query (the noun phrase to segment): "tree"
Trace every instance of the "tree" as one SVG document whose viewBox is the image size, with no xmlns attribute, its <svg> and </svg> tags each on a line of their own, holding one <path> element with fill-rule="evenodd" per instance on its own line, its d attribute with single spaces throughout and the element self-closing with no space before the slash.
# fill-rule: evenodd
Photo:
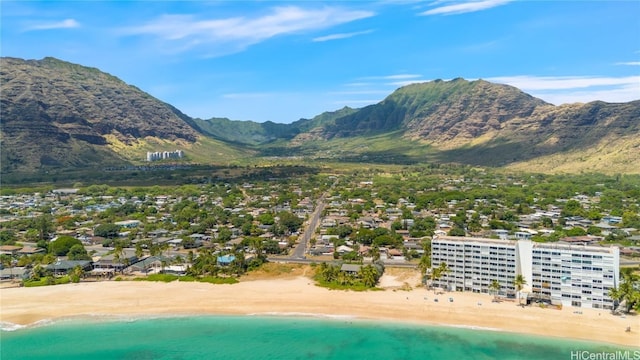
<svg viewBox="0 0 640 360">
<path fill-rule="evenodd" d="M 94 235 L 106 238 L 108 238 L 112 239 L 118 237 L 121 227 L 115 224 L 111 223 L 104 223 L 106 224 L 101 224 L 97 226 L 94 230 Z"/>
<path fill-rule="evenodd" d="M 624 211 L 622 217 L 622 226 L 629 228 L 640 228 L 640 216 L 637 212 L 629 211 Z"/>
<path fill-rule="evenodd" d="M 439 279 L 441 276 L 441 270 L 438 266 L 437 268 L 433 268 L 431 272 L 431 285 L 434 291 L 435 294 L 436 290 L 436 289 L 434 285 L 435 281 Z"/>
<path fill-rule="evenodd" d="M 431 267 L 431 258 L 429 254 L 425 253 L 420 259 L 418 266 L 421 272 L 422 278 L 424 278 Z"/>
<path fill-rule="evenodd" d="M 38 242 L 39 239 L 40 241 L 40 235 L 38 230 L 36 229 L 30 228 L 32 229 L 28 229 L 25 234 L 25 238 L 27 241 L 34 242 Z"/>
<path fill-rule="evenodd" d="M 376 284 L 379 278 L 379 275 L 377 270 L 374 266 L 370 265 L 360 267 L 359 276 L 363 283 L 367 287 L 375 287 Z"/>
<path fill-rule="evenodd" d="M 255 251 L 256 257 L 262 261 L 264 261 L 265 257 L 263 253 L 264 249 L 264 243 L 262 238 L 258 237 L 253 237 L 249 238 L 249 243 L 250 247 Z"/>
<path fill-rule="evenodd" d="M 619 305 L 619 304 L 623 297 L 623 296 L 622 292 L 617 288 L 613 287 L 609 289 L 608 296 L 612 299 L 614 303 L 612 311 L 613 312 L 616 310 Z"/>
<path fill-rule="evenodd" d="M 379 260 L 380 260 L 380 251 L 378 246 L 377 245 L 373 245 L 370 249 L 370 254 L 372 258 L 372 261 L 375 262 Z"/>
<path fill-rule="evenodd" d="M 80 240 L 77 239 L 70 236 L 60 236 L 54 241 L 49 244 L 49 252 L 57 256 L 66 256 L 74 245 L 79 245 L 86 255 L 86 251 Z"/>
<path fill-rule="evenodd" d="M 16 236 L 14 231 L 12 230 L 3 230 L 1 231 L 0 232 L 0 245 L 11 245 L 15 244 L 16 240 Z"/>
<path fill-rule="evenodd" d="M 578 216 L 578 215 L 582 216 L 586 215 L 581 203 L 576 200 L 572 199 L 566 202 L 564 207 L 562 211 L 561 212 L 561 216 L 563 217 Z"/>
<path fill-rule="evenodd" d="M 114 254 L 114 261 L 122 266 L 121 271 L 122 272 L 124 271 L 124 267 L 122 265 L 126 256 L 124 250 L 124 248 L 121 242 L 117 242 L 115 243 Z"/>
<path fill-rule="evenodd" d="M 5 254 L 1 254 L 0 257 L 0 262 L 4 268 L 9 268 L 11 277 L 13 277 L 12 271 L 13 263 L 13 258 L 11 255 Z"/>
<path fill-rule="evenodd" d="M 494 299 L 497 300 L 498 298 L 498 294 L 501 287 L 499 281 L 494 279 L 489 286 L 489 288 L 494 294 Z"/>
<path fill-rule="evenodd" d="M 135 246 L 135 255 L 139 260 L 144 255 L 144 251 L 143 250 L 142 245 L 139 241 Z"/>
<path fill-rule="evenodd" d="M 231 240 L 232 236 L 232 233 L 230 229 L 229 229 L 225 226 L 221 227 L 220 226 L 216 239 L 218 243 L 225 243 Z"/>
<path fill-rule="evenodd" d="M 440 275 L 445 275 L 449 273 L 450 272 L 450 268 L 448 266 L 445 262 L 441 262 L 438 268 Z M 447 279 L 447 289 L 449 285 Z"/>
<path fill-rule="evenodd" d="M 44 214 L 35 219 L 34 227 L 39 231 L 39 236 L 40 240 L 46 240 L 48 237 L 50 232 L 55 229 L 53 223 L 52 218 L 50 214 Z"/>
<path fill-rule="evenodd" d="M 290 232 L 294 232 L 298 230 L 304 221 L 300 218 L 292 213 L 287 211 L 283 211 L 278 214 L 279 220 L 278 224 L 284 227 Z"/>
<path fill-rule="evenodd" d="M 91 260 L 91 258 L 88 254 L 85 248 L 82 244 L 76 244 L 72 246 L 71 247 L 67 254 L 69 260 Z"/>
<path fill-rule="evenodd" d="M 515 277 L 513 283 L 516 288 L 518 296 L 519 304 L 521 304 L 521 292 L 525 284 L 526 285 L 527 284 L 526 280 L 522 274 L 520 274 Z"/>
<path fill-rule="evenodd" d="M 465 230 L 461 227 L 457 225 L 453 227 L 452 227 L 448 234 L 450 236 L 465 236 L 466 234 Z"/>
<path fill-rule="evenodd" d="M 40 265 L 41 264 L 37 264 L 33 267 L 31 275 L 31 279 L 37 281 L 41 279 L 42 277 L 46 276 L 46 272 L 45 268 Z"/>
<path fill-rule="evenodd" d="M 72 271 L 70 275 L 71 281 L 75 283 L 78 283 L 83 276 L 84 274 L 84 269 L 79 265 L 77 265 Z"/>
<path fill-rule="evenodd" d="M 257 219 L 261 224 L 266 225 L 273 225 L 275 222 L 275 220 L 272 214 L 267 212 L 267 213 L 260 214 L 257 218 Z"/>
<path fill-rule="evenodd" d="M 625 312 L 629 313 L 632 309 L 636 309 L 640 308 L 640 277 L 634 273 L 634 268 L 623 268 L 621 271 L 621 281 L 618 288 L 611 288 L 609 291 L 609 295 L 612 299 L 620 304 L 625 303 Z"/>
<path fill-rule="evenodd" d="M 569 236 L 583 236 L 587 234 L 587 230 L 586 232 L 583 228 L 578 227 L 574 227 L 566 231 L 566 235 Z"/>
</svg>

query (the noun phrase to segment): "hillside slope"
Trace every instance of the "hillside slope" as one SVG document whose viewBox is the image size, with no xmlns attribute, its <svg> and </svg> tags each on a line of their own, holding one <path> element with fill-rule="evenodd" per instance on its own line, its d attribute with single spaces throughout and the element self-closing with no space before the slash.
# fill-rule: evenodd
<svg viewBox="0 0 640 360">
<path fill-rule="evenodd" d="M 554 106 L 510 86 L 491 83 L 483 80 L 469 81 L 460 78 L 449 81 L 439 80 L 400 87 L 381 102 L 360 109 L 344 108 L 287 124 L 234 121 L 226 118 L 192 119 L 175 108 L 100 70 L 49 58 L 38 60 L 0 58 L 0 102 L 1 168 L 3 172 L 45 171 L 52 168 L 80 168 L 142 163 L 146 151 L 185 150 L 190 161 L 206 164 L 231 164 L 239 158 L 257 162 L 263 156 L 302 156 L 310 159 L 399 164 L 434 163 L 458 163 L 483 166 L 508 167 L 519 170 L 551 172 L 597 171 L 601 172 L 640 173 L 640 100 L 618 104 L 599 102 Z"/>
<path fill-rule="evenodd" d="M 99 164 L 108 165 L 127 163 L 128 159 L 112 149 L 111 144 L 131 145 L 147 137 L 173 142 L 194 143 L 200 134 L 189 124 L 191 119 L 173 107 L 114 77 L 98 70 L 50 58 L 39 60 L 26 60 L 11 58 L 0 58 L 1 103 L 2 171 L 18 171 L 42 169 L 48 167 L 74 167 Z"/>
</svg>

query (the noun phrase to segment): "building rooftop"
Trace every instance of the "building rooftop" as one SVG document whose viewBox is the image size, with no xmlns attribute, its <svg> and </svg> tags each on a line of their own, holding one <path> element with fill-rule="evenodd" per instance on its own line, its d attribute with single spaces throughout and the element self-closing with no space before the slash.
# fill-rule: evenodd
<svg viewBox="0 0 640 360">
<path fill-rule="evenodd" d="M 514 240 L 509 240 L 497 239 L 468 237 L 450 236 L 436 236 L 433 240 L 449 241 L 470 242 L 494 243 L 501 245 L 514 245 L 518 242 Z"/>
</svg>

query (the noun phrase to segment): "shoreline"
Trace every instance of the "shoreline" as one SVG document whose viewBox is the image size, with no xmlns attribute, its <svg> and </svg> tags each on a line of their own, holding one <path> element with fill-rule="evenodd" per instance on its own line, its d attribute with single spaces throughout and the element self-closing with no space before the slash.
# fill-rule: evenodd
<svg viewBox="0 0 640 360">
<path fill-rule="evenodd" d="M 310 317 L 343 320 L 348 319 L 449 327 L 534 335 L 581 341 L 591 341 L 611 345 L 640 347 L 640 316 L 613 316 L 606 310 L 567 308 L 560 310 L 518 306 L 517 302 L 493 303 L 491 295 L 453 292 L 436 295 L 422 287 L 407 291 L 388 288 L 382 291 L 359 292 L 331 290 L 315 286 L 309 278 L 300 276 L 289 279 L 250 280 L 231 285 L 215 285 L 203 283 L 181 282 L 168 283 L 121 281 L 93 282 L 30 288 L 0 288 L 0 322 L 4 331 L 19 330 L 25 327 L 44 326 L 53 322 L 86 317 L 114 319 L 208 315 Z M 632 332 L 625 332 L 626 326 L 631 326 Z"/>
</svg>

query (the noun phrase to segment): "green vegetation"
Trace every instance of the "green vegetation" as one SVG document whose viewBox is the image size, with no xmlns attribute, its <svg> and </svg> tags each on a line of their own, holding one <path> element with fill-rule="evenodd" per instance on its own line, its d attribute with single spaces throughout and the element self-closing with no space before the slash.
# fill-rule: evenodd
<svg viewBox="0 0 640 360">
<path fill-rule="evenodd" d="M 72 282 L 70 276 L 66 276 L 56 277 L 50 275 L 45 277 L 37 279 L 31 279 L 23 281 L 23 287 L 35 287 L 52 285 L 56 285 L 67 284 Z"/>
<path fill-rule="evenodd" d="M 173 265 L 186 274 L 179 281 L 231 281 L 251 272 L 266 274 L 264 265 L 269 256 L 288 256 L 301 237 L 316 206 L 322 201 L 324 205 L 318 230 L 309 242 L 319 250 L 307 257 L 332 255 L 343 262 L 358 265 L 376 263 L 382 258 L 404 261 L 419 268 L 425 281 L 445 285 L 447 270 L 438 265 L 432 270 L 430 239 L 436 232 L 481 237 L 496 237 L 495 230 L 504 229 L 509 237 L 524 228 L 533 233 L 532 241 L 555 242 L 570 236 L 586 236 L 604 246 L 615 245 L 626 247 L 626 256 L 640 256 L 633 248 L 639 246 L 640 176 L 591 174 L 573 175 L 552 175 L 510 172 L 458 165 L 390 165 L 314 163 L 299 166 L 284 162 L 277 166 L 252 166 L 166 171 L 172 180 L 151 186 L 142 183 L 145 173 L 130 184 L 124 177 L 118 185 L 87 180 L 71 184 L 78 189 L 76 194 L 52 193 L 53 185 L 39 185 L 35 188 L 2 188 L 7 200 L 0 226 L 1 243 L 45 249 L 45 253 L 4 255 L 1 262 L 7 267 L 26 266 L 32 268 L 34 284 L 54 283 L 44 269 L 59 257 L 79 260 L 112 255 L 115 271 L 125 277 L 132 272 L 162 272 Z M 317 265 L 316 281 L 320 285 L 335 289 L 374 289 L 381 272 L 371 272 L 371 265 L 365 265 L 362 271 L 342 271 L 334 265 Z M 107 238 L 103 247 L 93 246 L 89 253 L 83 242 L 99 241 L 93 235 Z M 126 266 L 148 256 L 150 265 L 132 270 Z M 149 275 L 151 281 L 173 281 L 179 279 L 174 275 Z M 137 227 L 123 229 L 114 224 L 124 220 L 136 220 Z M 70 281 L 79 281 L 85 276 L 81 272 L 70 274 Z M 626 295 L 629 304 L 634 296 Z"/>
<path fill-rule="evenodd" d="M 60 236 L 54 241 L 49 244 L 49 251 L 53 254 L 59 256 L 66 256 L 74 246 L 78 245 L 84 249 L 80 240 L 70 236 Z M 77 252 L 78 247 L 74 252 Z"/>
<path fill-rule="evenodd" d="M 521 292 L 523 288 L 527 283 L 527 282 L 523 275 L 519 274 L 515 276 L 513 283 L 517 291 L 519 304 L 520 303 L 521 305 Z"/>
<path fill-rule="evenodd" d="M 327 287 L 331 289 L 342 290 L 350 290 L 361 291 L 370 289 L 375 287 L 384 270 L 384 266 L 380 263 L 372 265 L 362 265 L 357 272 L 346 271 L 342 271 L 339 265 L 334 265 L 323 262 L 316 267 L 314 278 L 320 286 Z"/>
<path fill-rule="evenodd" d="M 618 288 L 610 288 L 609 295 L 614 301 L 615 310 L 619 304 L 624 304 L 625 306 L 624 312 L 629 313 L 632 309 L 640 313 L 640 275 L 635 273 L 638 269 L 630 268 L 623 268 L 621 271 L 621 280 Z"/>
<path fill-rule="evenodd" d="M 170 274 L 154 274 L 144 277 L 137 277 L 132 280 L 137 281 L 142 281 L 165 282 L 171 282 L 175 281 L 188 282 L 201 282 L 215 284 L 233 284 L 238 283 L 238 279 L 231 277 L 221 277 L 205 276 L 201 277 L 187 276 L 181 276 Z"/>
</svg>

